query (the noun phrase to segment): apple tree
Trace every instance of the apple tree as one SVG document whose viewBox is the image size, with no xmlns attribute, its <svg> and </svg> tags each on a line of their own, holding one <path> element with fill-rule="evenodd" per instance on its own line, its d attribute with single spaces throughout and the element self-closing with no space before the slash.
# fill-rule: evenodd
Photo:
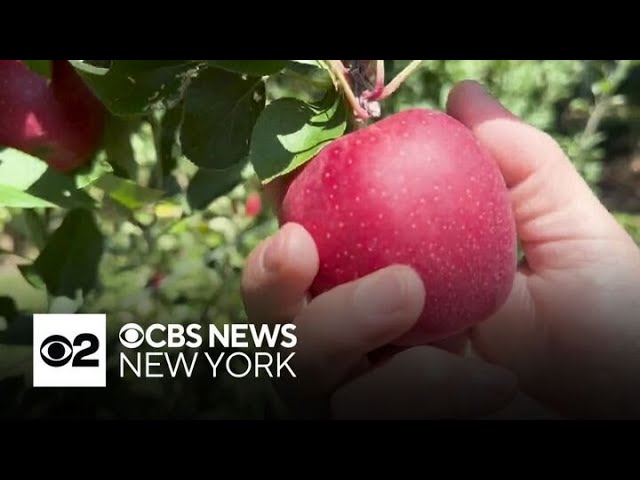
<svg viewBox="0 0 640 480">
<path fill-rule="evenodd" d="M 379 99 L 389 95 L 420 63 L 414 62 L 385 89 L 383 61 L 247 60 L 0 60 L 0 205 L 4 213 L 1 252 L 16 273 L 0 283 L 0 346 L 3 357 L 0 378 L 18 379 L 12 388 L 26 392 L 27 401 L 4 398 L 10 408 L 32 410 L 44 400 L 28 389 L 30 372 L 31 312 L 108 312 L 111 337 L 127 321 L 203 321 L 226 322 L 243 320 L 238 275 L 247 252 L 277 225 L 262 206 L 261 185 L 308 162 L 322 147 L 370 117 L 379 116 Z M 137 388 L 164 398 L 177 382 L 130 385 L 132 398 Z M 203 411 L 202 407 L 178 405 L 168 401 L 156 408 Z M 107 416 L 118 409 L 107 405 L 102 403 Z M 180 402 L 198 402 L 196 394 Z"/>
<path fill-rule="evenodd" d="M 132 383 L 117 377 L 117 363 L 109 359 L 109 392 L 76 392 L 54 396 L 31 389 L 31 313 L 108 312 L 110 338 L 116 339 L 119 327 L 126 322 L 244 322 L 238 278 L 248 252 L 278 225 L 261 198 L 262 186 L 305 165 L 332 141 L 386 115 L 414 106 L 441 108 L 453 82 L 471 77 L 484 82 L 515 112 L 540 127 L 552 131 L 575 157 L 586 177 L 595 183 L 599 174 L 599 123 L 618 100 L 617 91 L 635 64 L 626 61 L 598 62 L 297 60 L 1 60 L 0 67 L 0 380 L 6 395 L 0 395 L 0 410 L 22 415 L 62 414 L 112 416 L 162 416 L 261 417 L 277 415 L 280 407 L 267 381 L 242 384 L 222 378 L 212 382 L 209 373 L 188 381 L 173 379 Z M 576 129 L 555 129 L 559 105 L 566 111 L 586 114 Z M 586 84 L 594 95 L 580 93 Z"/>
</svg>

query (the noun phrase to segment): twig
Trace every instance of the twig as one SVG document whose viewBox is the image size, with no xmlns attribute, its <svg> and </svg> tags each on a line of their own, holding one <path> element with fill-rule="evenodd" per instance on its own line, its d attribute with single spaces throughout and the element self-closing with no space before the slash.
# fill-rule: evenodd
<svg viewBox="0 0 640 480">
<path fill-rule="evenodd" d="M 396 91 L 399 87 L 420 65 L 423 60 L 414 60 L 397 75 L 393 78 L 389 84 L 385 86 L 383 91 L 377 100 L 381 101 L 387 98 Z"/>
<path fill-rule="evenodd" d="M 611 90 L 596 97 L 593 111 L 590 114 L 579 141 L 581 149 L 585 149 L 591 136 L 595 135 L 610 106 L 613 102 L 614 94 L 622 82 L 626 77 L 631 64 L 627 61 L 618 61 L 614 70 L 608 75 L 608 79 L 612 86 Z"/>
<path fill-rule="evenodd" d="M 610 96 L 605 95 L 596 100 L 594 108 L 589 117 L 581 137 L 581 143 L 583 143 L 590 137 L 596 133 L 600 123 L 604 117 L 610 104 Z"/>
<path fill-rule="evenodd" d="M 327 64 L 337 79 L 348 101 L 356 116 L 363 121 L 369 119 L 370 115 L 360 104 L 358 100 L 355 96 L 351 87 L 345 75 L 345 68 L 340 60 L 327 60 Z"/>
</svg>

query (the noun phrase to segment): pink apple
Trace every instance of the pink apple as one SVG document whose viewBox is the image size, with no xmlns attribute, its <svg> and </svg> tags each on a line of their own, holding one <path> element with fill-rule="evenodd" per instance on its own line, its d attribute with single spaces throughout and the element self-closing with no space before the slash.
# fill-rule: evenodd
<svg viewBox="0 0 640 480">
<path fill-rule="evenodd" d="M 311 289 L 313 296 L 392 264 L 402 264 L 412 266 L 423 280 L 426 293 L 425 307 L 415 327 L 394 343 L 407 346 L 427 343 L 446 338 L 486 319 L 504 303 L 511 288 L 516 268 L 516 235 L 508 191 L 496 163 L 466 127 L 446 114 L 424 109 L 412 109 L 394 115 L 337 139 L 327 146 L 292 179 L 284 198 L 280 216 L 282 222 L 296 222 L 304 226 L 314 238 L 319 252 L 320 267 Z"/>
</svg>

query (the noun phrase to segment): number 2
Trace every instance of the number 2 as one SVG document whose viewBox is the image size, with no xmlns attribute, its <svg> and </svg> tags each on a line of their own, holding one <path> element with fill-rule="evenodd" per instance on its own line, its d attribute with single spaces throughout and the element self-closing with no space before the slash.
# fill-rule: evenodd
<svg viewBox="0 0 640 480">
<path fill-rule="evenodd" d="M 77 335 L 73 343 L 74 346 L 82 346 L 83 343 L 88 341 L 89 345 L 76 353 L 73 359 L 72 366 L 75 367 L 94 367 L 99 365 L 99 361 L 96 359 L 86 359 L 85 357 L 91 355 L 97 351 L 99 346 L 99 342 L 96 336 L 87 333 Z"/>
</svg>

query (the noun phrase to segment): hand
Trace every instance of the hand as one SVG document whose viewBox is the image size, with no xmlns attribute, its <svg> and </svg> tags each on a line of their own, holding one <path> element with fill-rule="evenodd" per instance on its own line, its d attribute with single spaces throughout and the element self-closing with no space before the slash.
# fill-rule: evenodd
<svg viewBox="0 0 640 480">
<path fill-rule="evenodd" d="M 298 343 L 292 365 L 297 378 L 281 385 L 283 394 L 299 416 L 329 415 L 335 418 L 466 418 L 492 413 L 509 403 L 517 391 L 515 377 L 509 372 L 476 359 L 465 358 L 432 346 L 418 347 L 403 351 L 375 365 L 368 354 L 384 346 L 410 329 L 417 320 L 425 300 L 423 285 L 418 275 L 408 267 L 392 266 L 350 283 L 344 284 L 315 298 L 307 304 L 307 291 L 318 270 L 318 255 L 314 241 L 304 228 L 296 224 L 286 224 L 278 233 L 262 242 L 249 256 L 243 277 L 243 295 L 248 316 L 252 323 L 295 323 Z M 280 193 L 277 186 L 270 186 L 276 199 Z"/>
<path fill-rule="evenodd" d="M 494 156 L 510 189 L 517 230 L 526 258 L 518 273 L 510 296 L 503 308 L 492 318 L 471 330 L 471 341 L 480 355 L 517 373 L 523 390 L 561 413 L 574 417 L 637 416 L 640 412 L 640 250 L 594 195 L 557 144 L 551 137 L 514 117 L 474 82 L 462 82 L 451 91 L 448 104 L 449 113 L 469 127 Z"/>
</svg>

